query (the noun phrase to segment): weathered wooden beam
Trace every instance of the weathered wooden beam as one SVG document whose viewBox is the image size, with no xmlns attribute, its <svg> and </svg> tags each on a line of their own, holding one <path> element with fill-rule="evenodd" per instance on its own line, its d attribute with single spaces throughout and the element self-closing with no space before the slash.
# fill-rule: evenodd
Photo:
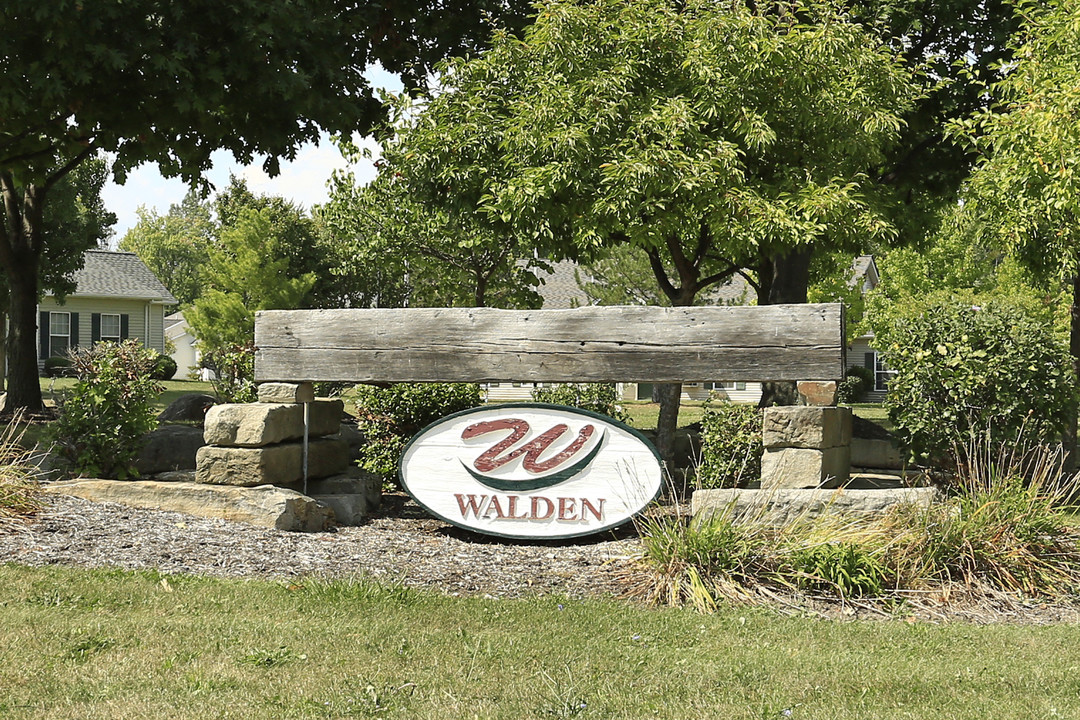
<svg viewBox="0 0 1080 720">
<path fill-rule="evenodd" d="M 843 376 L 845 357 L 843 310 L 840 304 L 802 304 L 795 305 L 670 308 L 654 307 L 593 307 L 562 310 L 500 310 L 491 308 L 296 310 L 261 311 L 256 316 L 256 381 L 427 382 L 645 382 L 837 380 Z"/>
</svg>

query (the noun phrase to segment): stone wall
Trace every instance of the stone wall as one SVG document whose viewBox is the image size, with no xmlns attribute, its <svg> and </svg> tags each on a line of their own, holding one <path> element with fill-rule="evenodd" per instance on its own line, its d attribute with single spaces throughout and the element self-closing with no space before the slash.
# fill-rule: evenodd
<svg viewBox="0 0 1080 720">
<path fill-rule="evenodd" d="M 342 400 L 315 399 L 311 383 L 267 383 L 259 386 L 259 403 L 215 405 L 207 411 L 204 428 L 205 446 L 198 450 L 195 480 L 198 484 L 249 487 L 272 485 L 304 492 L 332 509 L 338 524 L 357 524 L 379 503 L 380 487 L 378 478 L 365 475 L 351 465 L 348 443 L 340 436 L 343 407 Z M 306 464 L 304 456 L 305 408 L 308 414 L 308 442 Z"/>
</svg>

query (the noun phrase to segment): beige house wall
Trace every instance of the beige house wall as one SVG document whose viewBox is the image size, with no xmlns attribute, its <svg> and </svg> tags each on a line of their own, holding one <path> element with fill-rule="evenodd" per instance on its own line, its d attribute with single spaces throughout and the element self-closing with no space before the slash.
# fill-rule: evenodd
<svg viewBox="0 0 1080 720">
<path fill-rule="evenodd" d="M 64 304 L 58 304 L 53 297 L 45 297 L 39 305 L 39 312 L 62 312 L 78 314 L 78 346 L 89 347 L 92 342 L 92 329 L 91 318 L 94 313 L 128 315 L 128 337 L 140 340 L 145 345 L 159 352 L 164 352 L 164 306 L 139 300 L 75 297 L 69 296 Z"/>
</svg>

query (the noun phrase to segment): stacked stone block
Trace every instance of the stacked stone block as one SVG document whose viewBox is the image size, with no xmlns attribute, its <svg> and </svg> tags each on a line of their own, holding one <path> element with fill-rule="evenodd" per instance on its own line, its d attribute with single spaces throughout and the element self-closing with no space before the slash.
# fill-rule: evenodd
<svg viewBox="0 0 1080 720">
<path fill-rule="evenodd" d="M 791 406 L 766 408 L 763 420 L 763 434 L 764 454 L 762 460 L 761 488 L 765 490 L 839 487 L 847 482 L 850 474 L 852 421 L 850 408 L 811 406 L 806 407 Z"/>
<path fill-rule="evenodd" d="M 250 487 L 272 485 L 299 490 L 304 489 L 303 437 L 305 404 L 308 411 L 307 493 L 334 510 L 338 524 L 356 524 L 379 502 L 379 484 L 376 478 L 366 477 L 350 466 L 349 446 L 339 435 L 344 404 L 339 400 L 315 399 L 311 383 L 266 383 L 258 388 L 259 403 L 215 405 L 207 413 L 204 426 L 205 445 L 197 454 L 196 483 Z"/>
</svg>

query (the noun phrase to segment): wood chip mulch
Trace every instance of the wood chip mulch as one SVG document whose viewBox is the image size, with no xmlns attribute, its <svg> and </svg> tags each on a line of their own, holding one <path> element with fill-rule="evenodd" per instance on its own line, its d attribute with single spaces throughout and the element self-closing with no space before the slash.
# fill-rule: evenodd
<svg viewBox="0 0 1080 720">
<path fill-rule="evenodd" d="M 113 503 L 95 503 L 69 496 L 47 495 L 42 510 L 24 521 L 0 523 L 0 561 L 30 566 L 62 565 L 89 568 L 155 569 L 163 573 L 283 579 L 311 576 L 362 577 L 460 596 L 507 598 L 553 594 L 571 597 L 623 597 L 641 578 L 632 561 L 642 546 L 632 525 L 598 537 L 562 542 L 516 542 L 470 533 L 427 515 L 403 495 L 386 495 L 380 513 L 362 526 L 321 533 L 294 533 L 171 512 L 136 509 Z M 912 622 L 944 622 L 1044 624 L 1080 622 L 1080 601 L 1046 602 L 1007 595 L 981 595 L 977 601 L 964 600 L 963 593 L 908 593 L 900 610 L 869 601 L 847 601 L 759 589 L 749 592 L 746 602 L 768 606 L 779 613 L 837 620 L 903 619 Z"/>
<path fill-rule="evenodd" d="M 363 576 L 413 587 L 435 588 L 452 595 L 507 597 L 556 593 L 574 597 L 619 595 L 621 570 L 640 544 L 632 528 L 572 543 L 506 541 L 464 531 L 430 517 L 403 496 L 386 496 L 381 513 L 360 527 L 343 527 L 324 533 L 294 533 L 171 512 L 136 509 L 113 503 L 95 503 L 69 496 L 47 496 L 44 509 L 26 523 L 10 524 L 0 532 L 0 561 L 33 566 L 54 565 L 155 569 L 167 574 L 178 573 L 231 577 Z"/>
</svg>

